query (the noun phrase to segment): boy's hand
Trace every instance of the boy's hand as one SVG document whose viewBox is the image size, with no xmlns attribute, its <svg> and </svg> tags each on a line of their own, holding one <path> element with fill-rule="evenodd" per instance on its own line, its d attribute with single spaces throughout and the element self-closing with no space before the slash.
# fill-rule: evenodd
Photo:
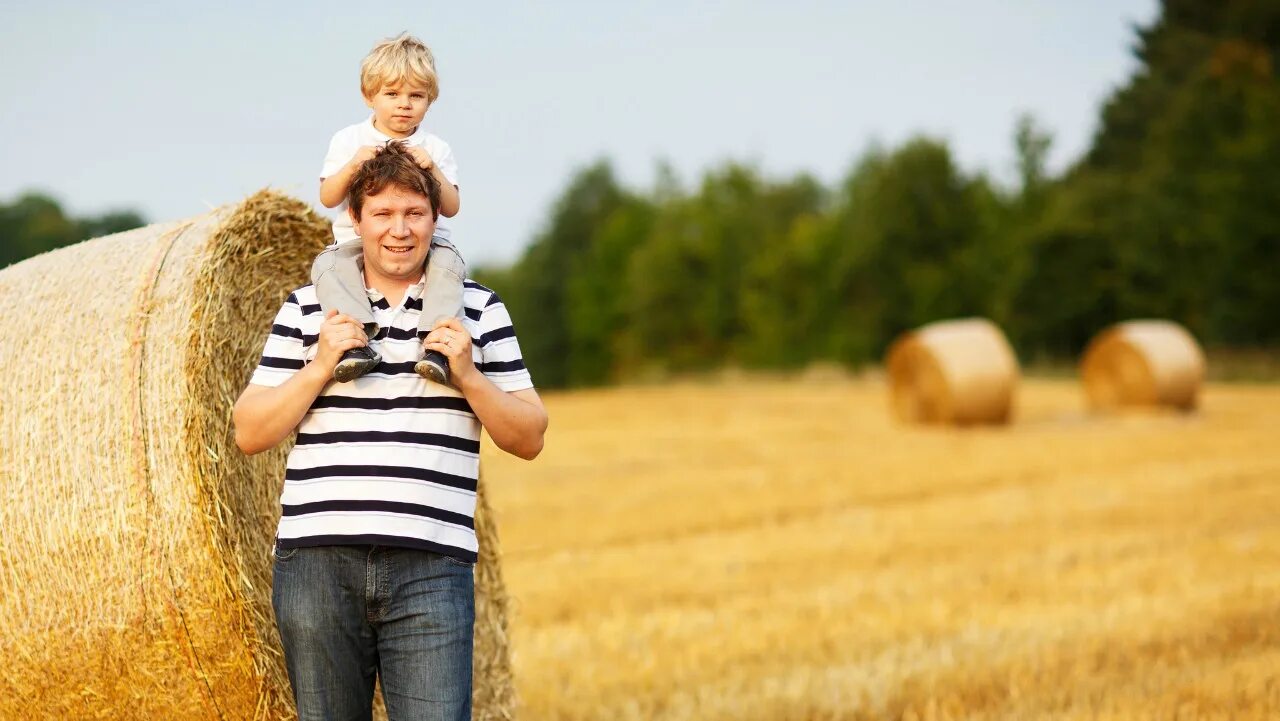
<svg viewBox="0 0 1280 721">
<path fill-rule="evenodd" d="M 434 161 L 428 152 L 420 146 L 407 146 L 407 151 L 417 164 L 424 170 L 430 171 L 434 165 Z"/>
<path fill-rule="evenodd" d="M 357 169 L 365 162 L 371 159 L 375 156 L 377 150 L 376 146 L 362 146 L 357 151 L 348 164 L 353 170 Z"/>
</svg>

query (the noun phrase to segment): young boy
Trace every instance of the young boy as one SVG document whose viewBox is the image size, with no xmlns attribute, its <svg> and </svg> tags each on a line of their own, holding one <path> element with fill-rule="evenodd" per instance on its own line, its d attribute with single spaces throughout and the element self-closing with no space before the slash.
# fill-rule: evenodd
<svg viewBox="0 0 1280 721">
<path fill-rule="evenodd" d="M 420 167 L 431 172 L 441 186 L 439 214 L 426 264 L 426 286 L 416 342 L 421 342 L 439 319 L 461 314 L 465 265 L 450 239 L 450 229 L 445 219 L 458 213 L 460 202 L 457 183 L 457 165 L 448 143 L 422 129 L 423 116 L 439 95 L 433 56 L 425 44 L 407 33 L 378 43 L 362 61 L 360 80 L 365 103 L 373 110 L 371 118 L 338 131 L 332 138 L 321 173 L 320 202 L 339 211 L 333 225 L 334 243 L 318 256 L 312 268 L 312 281 L 324 313 L 334 309 L 363 323 L 369 342 L 386 341 L 374 320 L 360 264 L 361 243 L 348 212 L 346 198 L 352 178 L 361 165 L 373 155 L 376 147 L 392 142 L 403 143 Z M 334 379 L 345 383 L 371 371 L 382 359 L 370 345 L 347 351 L 333 372 Z M 441 353 L 429 349 L 415 365 L 416 373 L 444 385 L 449 382 L 449 364 Z"/>
</svg>

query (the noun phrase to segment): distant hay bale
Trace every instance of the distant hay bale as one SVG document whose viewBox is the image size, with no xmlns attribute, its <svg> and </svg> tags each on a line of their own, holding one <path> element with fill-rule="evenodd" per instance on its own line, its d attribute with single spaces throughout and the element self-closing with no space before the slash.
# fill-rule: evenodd
<svg viewBox="0 0 1280 721">
<path fill-rule="evenodd" d="M 0 719 L 274 719 L 294 716 L 270 605 L 271 551 L 287 447 L 247 458 L 233 444 L 229 410 L 255 365 L 272 318 L 289 291 L 306 281 L 310 260 L 330 236 L 327 222 L 298 201 L 267 191 L 185 222 L 155 225 L 57 250 L 0 271 L 0 571 Z M 476 523 L 482 550 L 477 568 L 475 719 L 510 718 L 514 702 L 506 633 L 506 603 L 494 526 L 482 493 Z"/>
<path fill-rule="evenodd" d="M 964 425 L 1006 423 L 1010 418 L 1013 398 L 1020 375 L 1018 361 L 1004 335 L 997 326 L 985 319 L 975 318 L 930 323 L 900 336 L 890 347 L 886 360 L 894 413 L 901 420 L 908 422 Z"/>
<path fill-rule="evenodd" d="M 1088 345 L 1081 361 L 1081 374 L 1089 404 L 1096 409 L 1105 410 L 1128 406 L 1164 406 L 1190 411 L 1197 406 L 1199 390 L 1203 382 L 1206 366 L 1204 354 L 1193 336 L 1182 325 L 1166 320 L 1137 320 L 1116 324 L 1099 333 Z"/>
</svg>

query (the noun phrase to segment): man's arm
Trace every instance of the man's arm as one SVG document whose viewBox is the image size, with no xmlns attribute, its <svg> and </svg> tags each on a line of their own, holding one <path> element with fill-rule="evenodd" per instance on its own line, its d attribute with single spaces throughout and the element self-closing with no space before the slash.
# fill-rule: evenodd
<svg viewBox="0 0 1280 721">
<path fill-rule="evenodd" d="M 274 447 L 287 438 L 302 420 L 315 400 L 332 378 L 333 370 L 346 350 L 367 344 L 367 338 L 360 323 L 351 317 L 331 311 L 320 328 L 316 359 L 305 365 L 279 386 L 249 385 L 235 403 L 232 417 L 236 444 L 244 453 L 252 455 Z"/>
<path fill-rule="evenodd" d="M 549 421 L 547 413 L 537 392 L 533 388 L 511 392 L 502 391 L 481 372 L 456 380 L 468 402 L 483 426 L 495 443 L 501 450 L 526 460 L 533 460 L 543 450 L 545 434 Z"/>
<path fill-rule="evenodd" d="M 248 385 L 235 404 L 232 417 L 236 444 L 245 453 L 251 455 L 271 449 L 286 439 L 297 426 L 330 379 L 332 371 L 327 374 L 314 363 L 305 366 L 280 386 L 272 387 L 256 385 Z"/>
<path fill-rule="evenodd" d="M 484 428 L 500 449 L 523 459 L 532 460 L 541 452 L 549 419 L 538 393 L 532 388 L 509 392 L 500 389 L 476 367 L 472 359 L 472 346 L 470 334 L 456 317 L 440 320 L 424 340 L 424 345 L 427 349 L 439 351 L 448 358 L 453 381 L 461 391 Z"/>
</svg>

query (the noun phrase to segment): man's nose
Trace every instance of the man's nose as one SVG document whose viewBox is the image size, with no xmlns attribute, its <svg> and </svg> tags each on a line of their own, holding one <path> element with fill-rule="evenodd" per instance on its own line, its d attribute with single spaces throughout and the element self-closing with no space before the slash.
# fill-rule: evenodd
<svg viewBox="0 0 1280 721">
<path fill-rule="evenodd" d="M 409 229 L 408 224 L 404 216 L 397 216 L 393 222 L 392 233 L 395 238 L 403 238 L 409 236 Z"/>
</svg>

